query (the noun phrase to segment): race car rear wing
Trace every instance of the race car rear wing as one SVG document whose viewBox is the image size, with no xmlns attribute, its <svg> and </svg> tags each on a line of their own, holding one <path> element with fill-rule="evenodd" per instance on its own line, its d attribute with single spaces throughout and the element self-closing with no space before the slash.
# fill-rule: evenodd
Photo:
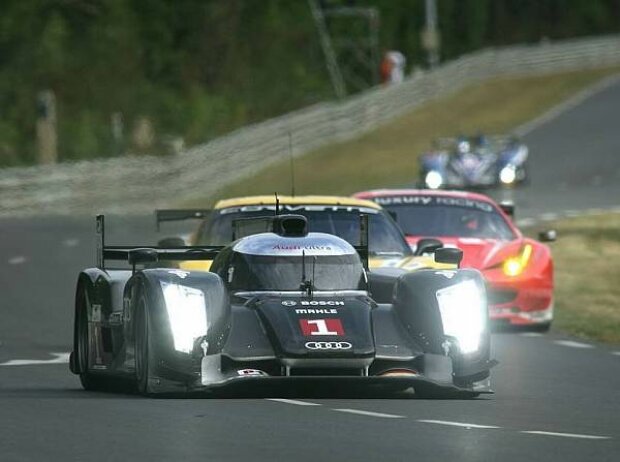
<svg viewBox="0 0 620 462">
<path fill-rule="evenodd" d="M 224 246 L 193 246 L 171 247 L 146 246 L 130 245 L 114 245 L 110 246 L 105 244 L 105 219 L 104 215 L 96 215 L 96 222 L 97 247 L 96 258 L 96 266 L 104 271 L 106 267 L 106 261 L 124 261 L 131 265 L 134 272 L 137 264 L 143 264 L 152 263 L 160 261 L 186 261 L 213 260 Z"/>
<path fill-rule="evenodd" d="M 213 211 L 210 209 L 162 209 L 162 210 L 155 210 L 156 228 L 158 232 L 160 229 L 160 225 L 162 222 L 181 221 L 191 219 L 195 219 L 202 220 L 208 218 Z"/>
</svg>

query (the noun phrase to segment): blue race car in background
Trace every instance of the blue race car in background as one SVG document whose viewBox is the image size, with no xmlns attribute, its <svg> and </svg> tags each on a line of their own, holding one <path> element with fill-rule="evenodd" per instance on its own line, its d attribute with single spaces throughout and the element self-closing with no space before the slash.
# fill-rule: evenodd
<svg viewBox="0 0 620 462">
<path fill-rule="evenodd" d="M 528 150 L 527 146 L 514 136 L 495 135 L 491 136 L 480 135 L 470 137 L 464 136 L 453 138 L 442 138 L 435 140 L 433 150 L 422 155 L 420 159 L 420 182 L 422 187 L 432 189 L 442 189 L 457 188 L 461 189 L 493 187 L 498 186 L 513 186 L 524 182 L 527 178 L 527 168 Z"/>
</svg>

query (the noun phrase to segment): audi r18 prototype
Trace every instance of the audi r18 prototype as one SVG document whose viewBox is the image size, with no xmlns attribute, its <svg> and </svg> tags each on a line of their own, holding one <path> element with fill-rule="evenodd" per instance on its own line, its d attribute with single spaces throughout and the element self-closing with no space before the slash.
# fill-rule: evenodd
<svg viewBox="0 0 620 462">
<path fill-rule="evenodd" d="M 478 135 L 473 137 L 444 138 L 436 140 L 434 150 L 423 154 L 420 159 L 420 182 L 422 187 L 432 189 L 445 189 L 456 188 L 460 189 L 479 188 L 498 186 L 512 186 L 525 182 L 527 178 L 528 147 L 513 136 L 492 136 Z"/>
<path fill-rule="evenodd" d="M 432 255 L 432 245 L 430 253 L 423 249 L 414 254 L 408 244 L 402 232 L 390 216 L 377 204 L 371 201 L 348 197 L 308 195 L 310 196 L 279 196 L 277 206 L 274 196 L 252 196 L 222 200 L 215 204 L 213 210 L 197 209 L 173 210 L 157 210 L 156 215 L 157 227 L 161 223 L 189 219 L 197 219 L 201 221 L 197 231 L 190 236 L 188 240 L 191 245 L 227 245 L 234 239 L 232 230 L 234 222 L 275 214 L 277 209 L 287 213 L 301 214 L 307 218 L 310 231 L 333 234 L 344 239 L 354 246 L 359 238 L 358 222 L 360 213 L 368 215 L 369 219 L 370 268 L 395 267 L 413 270 L 424 268 L 437 268 L 446 269 L 450 266 L 436 263 Z M 179 263 L 181 269 L 209 269 L 211 261 L 195 261 Z M 243 231 L 244 233 L 264 231 L 264 222 L 250 220 L 255 229 Z M 185 241 L 175 238 L 161 240 L 161 244 L 185 245 Z"/>
<path fill-rule="evenodd" d="M 495 362 L 489 359 L 490 341 L 484 282 L 479 272 L 471 269 L 406 271 L 394 269 L 368 275 L 365 268 L 368 248 L 364 237 L 357 249 L 341 238 L 323 233 L 308 232 L 304 216 L 273 216 L 271 231 L 247 236 L 221 247 L 154 248 L 107 246 L 103 240 L 103 216 L 98 217 L 99 242 L 98 267 L 81 271 L 76 290 L 74 345 L 69 365 L 87 390 L 108 387 L 111 380 L 131 383 L 143 394 L 198 392 L 222 387 L 270 385 L 377 385 L 392 390 L 412 388 L 420 395 L 452 394 L 467 397 L 489 392 L 489 371 Z M 158 268 L 158 261 L 214 259 L 211 272 Z M 435 256 L 439 261 L 457 264 L 463 253 L 456 249 L 438 249 Z M 113 269 L 106 266 L 110 260 L 126 261 L 128 269 Z M 366 227 L 362 216 L 360 230 L 363 237 Z"/>
<path fill-rule="evenodd" d="M 553 260 L 548 246 L 540 242 L 523 236 L 508 216 L 514 212 L 514 206 L 507 204 L 498 205 L 490 198 L 481 194 L 451 191 L 411 190 L 378 190 L 359 193 L 355 197 L 374 200 L 394 216 L 406 235 L 408 241 L 414 246 L 424 238 L 436 238 L 446 245 L 460 248 L 464 251 L 463 267 L 479 269 L 487 280 L 490 317 L 493 321 L 514 325 L 529 326 L 538 330 L 548 330 L 553 318 Z M 539 234 L 539 241 L 549 242 L 555 239 L 555 232 L 548 231 Z"/>
</svg>

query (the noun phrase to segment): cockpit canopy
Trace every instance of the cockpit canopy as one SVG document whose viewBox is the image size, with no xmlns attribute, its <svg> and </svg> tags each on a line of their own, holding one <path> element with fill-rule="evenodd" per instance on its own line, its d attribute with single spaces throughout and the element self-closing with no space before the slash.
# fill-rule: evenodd
<svg viewBox="0 0 620 462">
<path fill-rule="evenodd" d="M 322 233 L 310 233 L 303 237 L 285 237 L 272 233 L 263 233 L 246 237 L 237 241 L 222 251 L 213 262 L 211 271 L 219 274 L 232 292 L 245 291 L 299 291 L 303 281 L 312 281 L 313 291 L 323 291 L 356 290 L 365 288 L 365 277 L 362 262 L 356 251 L 348 242 L 335 236 Z"/>
</svg>

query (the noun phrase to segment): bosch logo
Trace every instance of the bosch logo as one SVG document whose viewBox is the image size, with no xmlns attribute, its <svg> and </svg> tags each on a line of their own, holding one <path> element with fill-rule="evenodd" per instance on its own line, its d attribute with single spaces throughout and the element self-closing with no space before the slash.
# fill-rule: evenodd
<svg viewBox="0 0 620 462">
<path fill-rule="evenodd" d="M 296 306 L 297 304 L 297 302 L 292 300 L 285 300 L 280 303 L 284 306 L 289 306 L 287 307 Z"/>
<path fill-rule="evenodd" d="M 302 306 L 344 306 L 344 301 L 335 301 L 327 300 L 329 301 L 321 300 L 312 300 L 310 301 L 302 300 L 301 303 Z"/>
<path fill-rule="evenodd" d="M 352 348 L 352 344 L 348 342 L 341 342 L 336 341 L 332 342 L 306 342 L 305 345 L 306 348 L 312 350 L 348 350 Z"/>
</svg>

